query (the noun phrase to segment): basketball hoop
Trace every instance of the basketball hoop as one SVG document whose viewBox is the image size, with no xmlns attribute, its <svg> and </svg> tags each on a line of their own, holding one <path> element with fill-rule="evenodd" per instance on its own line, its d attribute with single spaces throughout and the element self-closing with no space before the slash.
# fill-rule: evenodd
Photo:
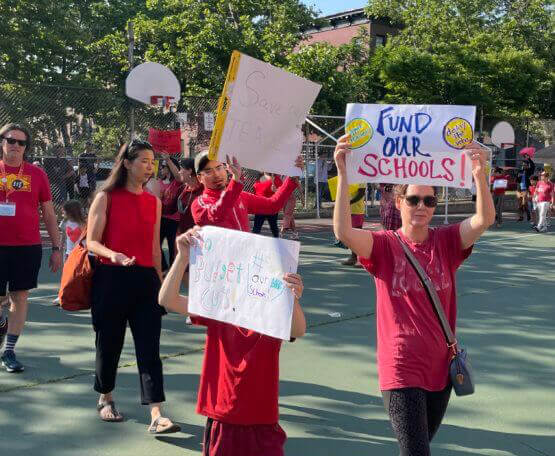
<svg viewBox="0 0 555 456">
<path fill-rule="evenodd" d="M 170 96 L 156 95 L 152 95 L 150 98 L 150 105 L 155 106 L 162 107 L 164 113 L 174 112 L 176 104 L 175 97 Z"/>
<path fill-rule="evenodd" d="M 153 62 L 146 62 L 132 69 L 126 80 L 126 95 L 131 98 L 146 104 L 156 105 L 168 110 L 179 101 L 181 95 L 181 91 L 179 82 L 171 70 L 163 65 Z"/>
</svg>

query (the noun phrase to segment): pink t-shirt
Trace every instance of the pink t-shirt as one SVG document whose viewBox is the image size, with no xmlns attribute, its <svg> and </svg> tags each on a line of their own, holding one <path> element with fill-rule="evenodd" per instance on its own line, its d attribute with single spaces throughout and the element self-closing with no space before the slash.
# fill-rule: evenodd
<svg viewBox="0 0 555 456">
<path fill-rule="evenodd" d="M 379 383 L 381 391 L 410 387 L 416 387 L 431 391 L 440 391 L 447 385 L 449 355 L 446 340 L 430 300 L 417 274 L 406 258 L 403 250 L 393 231 L 373 231 L 373 245 L 371 258 L 358 258 L 364 267 L 375 277 L 377 297 L 377 352 Z M 423 243 L 417 245 L 404 237 L 401 230 L 397 230 L 434 283 L 450 325 L 454 333 L 456 322 L 456 301 L 455 272 L 472 251 L 472 246 L 464 251 L 461 246 L 460 224 L 431 228 L 428 239 Z"/>
<path fill-rule="evenodd" d="M 549 202 L 552 200 L 553 188 L 553 184 L 550 182 L 539 181 L 536 186 L 535 193 L 538 202 Z"/>
</svg>

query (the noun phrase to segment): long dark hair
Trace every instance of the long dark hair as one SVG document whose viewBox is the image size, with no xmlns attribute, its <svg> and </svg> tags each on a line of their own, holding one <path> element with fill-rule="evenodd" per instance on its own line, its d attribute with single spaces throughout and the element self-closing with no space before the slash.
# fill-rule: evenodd
<svg viewBox="0 0 555 456">
<path fill-rule="evenodd" d="M 0 141 L 4 139 L 4 135 L 12 131 L 17 130 L 21 131 L 26 135 L 26 139 L 27 143 L 24 153 L 24 160 L 30 150 L 31 146 L 32 140 L 31 134 L 28 128 L 27 128 L 21 124 L 15 123 L 8 123 L 0 128 Z"/>
<path fill-rule="evenodd" d="M 120 147 L 116 161 L 106 181 L 100 191 L 108 193 L 116 189 L 125 187 L 128 175 L 128 172 L 124 164 L 124 160 L 133 161 L 137 158 L 142 150 L 153 150 L 152 145 L 146 141 L 134 140 L 129 143 L 127 143 Z"/>
<path fill-rule="evenodd" d="M 80 201 L 76 200 L 69 200 L 64 203 L 63 208 L 69 220 L 79 223 L 81 225 L 86 225 L 86 218 L 84 214 L 84 210 L 82 205 Z"/>
</svg>

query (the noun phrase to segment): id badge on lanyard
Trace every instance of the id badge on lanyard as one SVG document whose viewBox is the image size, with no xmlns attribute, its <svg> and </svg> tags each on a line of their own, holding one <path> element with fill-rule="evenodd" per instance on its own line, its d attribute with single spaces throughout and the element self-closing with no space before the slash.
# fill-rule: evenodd
<svg viewBox="0 0 555 456">
<path fill-rule="evenodd" d="M 9 194 L 14 192 L 8 189 L 8 181 L 4 163 L 0 160 L 0 180 L 4 189 L 5 193 L 5 201 L 0 201 L 0 217 L 14 217 L 16 214 L 16 206 L 15 202 L 9 202 L 8 200 Z M 21 163 L 18 175 L 18 180 L 20 180 L 24 170 L 24 163 Z"/>
<path fill-rule="evenodd" d="M 16 214 L 16 204 L 11 202 L 0 202 L 0 217 L 4 216 L 7 217 L 14 217 Z"/>
</svg>

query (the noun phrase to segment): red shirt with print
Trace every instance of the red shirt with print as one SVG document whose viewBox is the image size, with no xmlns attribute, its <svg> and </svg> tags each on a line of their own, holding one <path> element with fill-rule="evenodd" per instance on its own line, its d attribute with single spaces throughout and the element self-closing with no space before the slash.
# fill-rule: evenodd
<svg viewBox="0 0 555 456">
<path fill-rule="evenodd" d="M 505 194 L 506 190 L 506 187 L 503 187 L 495 188 L 495 182 L 498 181 L 504 180 L 508 182 L 509 176 L 503 175 L 492 175 L 490 181 L 491 184 L 493 189 L 493 194 L 496 195 L 500 195 Z"/>
<path fill-rule="evenodd" d="M 551 182 L 539 181 L 536 186 L 535 192 L 536 196 L 536 200 L 539 204 L 539 202 L 549 202 L 552 200 L 554 187 Z"/>
<path fill-rule="evenodd" d="M 393 231 L 372 232 L 373 246 L 370 258 L 358 259 L 375 278 L 377 298 L 377 353 L 379 384 L 381 391 L 411 387 L 417 387 L 429 391 L 440 391 L 447 385 L 448 375 L 449 352 L 444 334 L 431 302 L 415 270 L 406 258 L 401 246 Z M 455 272 L 470 254 L 473 247 L 462 250 L 459 224 L 430 229 L 428 240 L 420 244 L 413 243 L 404 236 L 399 228 L 398 232 L 430 277 L 435 286 L 451 328 L 455 334 L 457 306 L 456 301 Z"/>
<path fill-rule="evenodd" d="M 0 216 L 0 246 L 20 246 L 41 244 L 39 210 L 40 204 L 52 200 L 48 178 L 43 169 L 23 161 L 21 177 L 19 178 L 20 167 L 5 166 L 6 182 L 1 181 L 4 176 L 0 176 L 0 203 L 7 202 L 16 204 L 15 216 Z M 6 198 L 6 188 L 11 190 Z"/>
</svg>

